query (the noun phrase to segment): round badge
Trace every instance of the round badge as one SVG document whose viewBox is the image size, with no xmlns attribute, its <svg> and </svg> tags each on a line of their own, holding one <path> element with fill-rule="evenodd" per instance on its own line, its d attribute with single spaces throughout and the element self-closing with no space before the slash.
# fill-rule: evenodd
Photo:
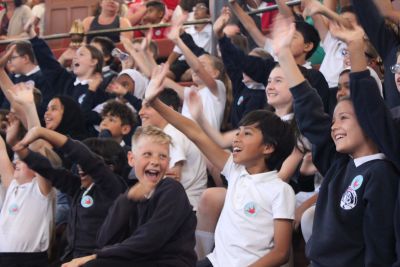
<svg viewBox="0 0 400 267">
<path fill-rule="evenodd" d="M 352 181 L 350 185 L 351 188 L 355 190 L 359 189 L 361 186 L 363 182 L 363 176 L 361 175 L 359 175 L 355 177 Z"/>
<path fill-rule="evenodd" d="M 243 102 L 244 99 L 243 96 L 240 96 L 240 97 L 237 102 L 237 106 L 240 106 Z"/>
<path fill-rule="evenodd" d="M 154 31 L 154 35 L 156 36 L 160 36 L 162 34 L 161 30 L 158 29 Z"/>
<path fill-rule="evenodd" d="M 341 208 L 345 210 L 349 210 L 354 208 L 357 204 L 357 194 L 353 188 L 351 187 L 350 186 L 342 196 L 340 204 Z"/>
<path fill-rule="evenodd" d="M 81 199 L 81 203 L 82 207 L 87 208 L 91 207 L 94 203 L 94 201 L 92 197 L 87 195 L 85 196 Z"/>
<path fill-rule="evenodd" d="M 247 203 L 244 207 L 244 212 L 246 216 L 251 217 L 255 217 L 257 213 L 258 210 L 257 207 L 256 203 L 252 202 Z"/>
<path fill-rule="evenodd" d="M 18 213 L 19 209 L 18 205 L 14 203 L 15 204 L 12 204 L 10 205 L 8 210 L 10 215 L 16 215 Z"/>
</svg>

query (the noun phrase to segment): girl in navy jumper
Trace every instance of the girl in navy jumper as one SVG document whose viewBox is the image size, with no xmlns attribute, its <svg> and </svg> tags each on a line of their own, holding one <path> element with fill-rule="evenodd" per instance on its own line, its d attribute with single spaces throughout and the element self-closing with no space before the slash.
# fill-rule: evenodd
<svg viewBox="0 0 400 267">
<path fill-rule="evenodd" d="M 289 81 L 294 100 L 295 115 L 300 129 L 313 145 L 313 161 L 319 171 L 325 178 L 321 186 L 317 202 L 312 235 L 307 245 L 306 251 L 314 266 L 390 266 L 396 260 L 393 218 L 395 203 L 397 197 L 398 175 L 394 167 L 389 162 L 384 160 L 384 155 L 379 153 L 376 145 L 366 135 L 358 123 L 351 101 L 345 99 L 339 102 L 335 110 L 332 123 L 328 116 L 323 111 L 322 103 L 315 90 L 310 87 L 298 69 L 293 57 L 289 52 L 289 45 L 294 33 L 294 25 L 287 20 L 279 17 L 273 30 L 274 48 L 285 74 L 293 78 Z"/>
<path fill-rule="evenodd" d="M 72 62 L 73 74 L 60 65 L 60 64 L 55 58 L 51 50 L 45 41 L 37 37 L 33 27 L 28 27 L 28 31 L 30 35 L 30 40 L 39 66 L 44 75 L 47 79 L 50 86 L 54 91 L 54 95 L 70 95 L 75 101 L 82 102 L 89 88 L 90 80 L 98 80 L 97 76 L 101 76 L 103 64 L 103 57 L 100 51 L 96 48 L 90 45 L 86 45 L 81 47 L 77 50 Z M 98 86 L 100 84 L 101 80 L 97 85 Z"/>
<path fill-rule="evenodd" d="M 367 63 L 362 56 L 362 50 L 359 50 L 357 45 L 363 42 L 363 37 L 358 28 L 354 30 L 345 30 L 335 27 L 335 33 L 338 37 L 348 44 L 352 43 L 354 45 L 349 45 L 349 49 L 351 58 L 352 66 L 354 68 L 350 74 L 350 95 L 354 104 L 354 108 L 360 123 L 366 133 L 377 145 L 379 149 L 386 155 L 388 159 L 392 161 L 398 170 L 400 170 L 400 158 L 399 154 L 400 148 L 400 126 L 397 121 L 392 118 L 391 112 L 380 95 L 378 88 L 373 79 L 366 70 Z M 395 221 L 397 245 L 397 255 L 400 255 L 400 245 L 399 215 L 398 206 L 396 212 Z M 400 266 L 399 258 L 394 266 Z M 396 91 L 396 88 L 391 89 Z"/>
</svg>

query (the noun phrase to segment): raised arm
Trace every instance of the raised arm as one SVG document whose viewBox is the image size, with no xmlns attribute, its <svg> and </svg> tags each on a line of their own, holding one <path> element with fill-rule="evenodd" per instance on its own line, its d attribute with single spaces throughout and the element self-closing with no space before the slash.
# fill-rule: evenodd
<svg viewBox="0 0 400 267">
<path fill-rule="evenodd" d="M 146 91 L 146 99 L 150 105 L 151 105 L 170 123 L 189 138 L 204 154 L 216 167 L 220 171 L 222 170 L 230 154 L 222 149 L 209 138 L 195 122 L 183 116 L 166 105 L 156 98 L 157 96 L 164 88 L 163 83 L 168 67 L 164 66 L 162 71 L 157 69 L 153 74 L 152 79 Z"/>
<path fill-rule="evenodd" d="M 186 61 L 191 68 L 192 72 L 196 73 L 203 82 L 210 90 L 215 96 L 218 96 L 218 88 L 216 80 L 210 75 L 199 60 L 191 50 L 187 46 L 180 37 L 180 31 L 185 18 L 185 17 L 180 20 L 176 22 L 174 22 L 168 35 L 168 38 L 176 44 L 182 52 L 185 57 Z"/>
<path fill-rule="evenodd" d="M 13 165 L 9 157 L 7 152 L 6 145 L 2 137 L 0 135 L 0 170 L 1 186 L 7 189 L 13 179 L 14 169 Z"/>
<path fill-rule="evenodd" d="M 187 100 L 189 103 L 188 108 L 189 106 L 189 111 L 191 115 L 201 127 L 210 138 L 222 148 L 230 148 L 232 144 L 233 139 L 237 132 L 236 130 L 230 131 L 223 133 L 219 132 L 215 127 L 211 126 L 207 119 L 204 117 L 203 106 L 202 102 L 200 97 L 196 91 L 191 91 Z"/>
<path fill-rule="evenodd" d="M 253 19 L 245 12 L 237 2 L 236 0 L 230 0 L 229 2 L 232 9 L 234 13 L 255 42 L 259 47 L 264 47 L 267 41 L 267 39 L 257 26 Z"/>
<path fill-rule="evenodd" d="M 294 101 L 294 107 L 295 117 L 302 133 L 313 145 L 313 154 L 318 161 L 315 163 L 319 171 L 323 174 L 328 170 L 331 162 L 337 154 L 332 140 L 330 136 L 331 130 L 331 121 L 328 115 L 324 113 L 322 101 L 316 91 L 312 89 L 300 71 L 293 56 L 290 52 L 290 46 L 291 40 L 295 31 L 295 25 L 288 20 L 278 16 L 273 31 L 273 47 L 277 56 L 285 77 L 291 77 L 286 79 L 290 88 Z"/>
</svg>

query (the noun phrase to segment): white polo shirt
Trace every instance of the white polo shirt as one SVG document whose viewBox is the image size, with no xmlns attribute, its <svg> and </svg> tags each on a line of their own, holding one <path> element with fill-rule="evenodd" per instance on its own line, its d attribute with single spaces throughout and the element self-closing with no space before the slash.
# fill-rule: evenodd
<svg viewBox="0 0 400 267">
<path fill-rule="evenodd" d="M 169 124 L 162 130 L 172 138 L 172 144 L 170 147 L 170 168 L 180 161 L 184 161 L 180 181 L 184 188 L 191 204 L 193 206 L 193 210 L 197 210 L 199 200 L 202 193 L 207 187 L 207 174 L 205 161 L 199 149 L 182 133 L 170 124 Z"/>
<path fill-rule="evenodd" d="M 217 224 L 215 234 L 215 248 L 213 252 L 207 256 L 208 258 L 215 267 L 239 267 L 248 266 L 267 254 L 274 248 L 274 219 L 286 219 L 293 220 L 295 209 L 295 196 L 292 188 L 278 177 L 277 171 L 273 171 L 251 175 L 246 171 L 245 167 L 234 163 L 231 155 L 223 169 L 222 173 L 227 179 L 229 184 L 223 209 Z"/>
<path fill-rule="evenodd" d="M 36 177 L 30 182 L 19 185 L 14 178 L 8 189 L 0 214 L 0 252 L 42 252 L 47 251 L 51 237 L 51 231 L 54 215 L 55 190 L 52 190 L 46 197 L 41 193 Z"/>
<path fill-rule="evenodd" d="M 344 57 L 343 53 L 342 53 L 344 49 L 347 49 L 347 45 L 343 42 L 336 38 L 332 36 L 331 32 L 327 32 L 325 39 L 320 43 L 325 52 L 325 55 L 320 67 L 319 71 L 323 74 L 327 82 L 328 82 L 329 88 L 333 88 L 338 86 L 339 73 L 343 70 L 343 63 Z"/>
</svg>

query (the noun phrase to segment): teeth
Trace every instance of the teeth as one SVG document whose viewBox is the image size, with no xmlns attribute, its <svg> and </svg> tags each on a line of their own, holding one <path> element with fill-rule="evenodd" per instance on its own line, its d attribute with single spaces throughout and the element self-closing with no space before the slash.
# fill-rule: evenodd
<svg viewBox="0 0 400 267">
<path fill-rule="evenodd" d="M 233 152 L 239 152 L 242 150 L 240 148 L 236 147 L 234 147 L 233 150 Z"/>
<path fill-rule="evenodd" d="M 335 135 L 335 139 L 338 140 L 345 137 L 345 135 L 341 134 L 337 134 L 339 135 Z"/>
</svg>

